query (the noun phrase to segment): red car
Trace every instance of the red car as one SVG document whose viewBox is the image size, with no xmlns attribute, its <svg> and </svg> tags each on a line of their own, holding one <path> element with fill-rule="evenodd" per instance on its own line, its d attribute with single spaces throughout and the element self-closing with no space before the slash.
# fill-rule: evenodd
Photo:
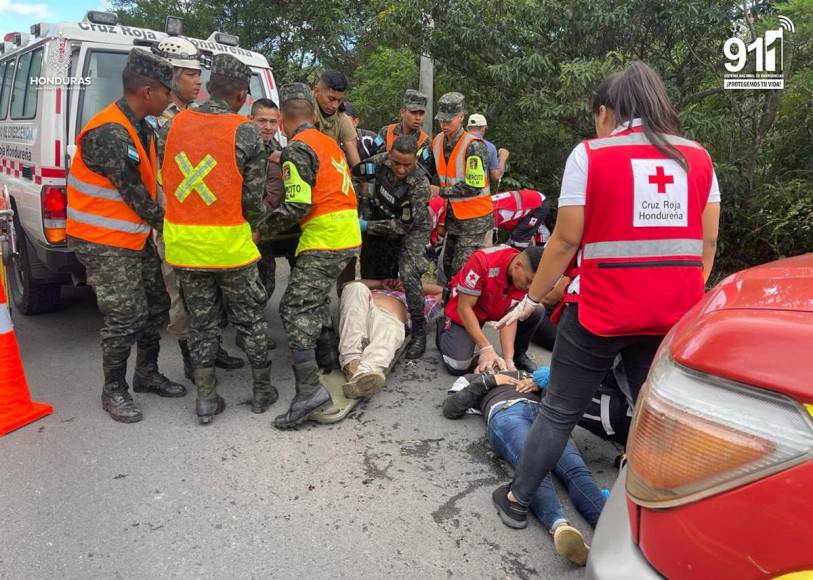
<svg viewBox="0 0 813 580">
<path fill-rule="evenodd" d="M 733 579 L 772 578 L 813 569 L 813 253 L 741 271 L 720 283 L 671 330 L 664 341 L 639 398 L 627 447 L 628 461 L 612 491 L 596 529 L 586 577 L 599 580 L 665 578 Z"/>
</svg>

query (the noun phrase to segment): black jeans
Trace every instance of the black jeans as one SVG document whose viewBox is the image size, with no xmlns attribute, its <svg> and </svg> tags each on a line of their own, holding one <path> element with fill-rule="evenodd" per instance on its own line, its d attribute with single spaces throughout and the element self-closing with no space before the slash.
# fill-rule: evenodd
<svg viewBox="0 0 813 580">
<path fill-rule="evenodd" d="M 567 305 L 560 321 L 552 358 L 550 382 L 541 410 L 530 431 L 511 486 L 512 492 L 521 505 L 528 506 L 541 482 L 552 470 L 561 456 L 572 430 L 584 414 L 601 382 L 612 367 L 616 356 L 620 353 L 635 401 L 663 336 L 630 336 L 604 337 L 593 334 L 583 327 L 578 320 L 578 304 Z"/>
</svg>

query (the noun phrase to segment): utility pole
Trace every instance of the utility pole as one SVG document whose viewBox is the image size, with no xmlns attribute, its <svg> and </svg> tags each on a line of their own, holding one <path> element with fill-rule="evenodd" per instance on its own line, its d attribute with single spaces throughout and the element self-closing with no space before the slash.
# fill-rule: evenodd
<svg viewBox="0 0 813 580">
<path fill-rule="evenodd" d="M 422 54 L 420 58 L 419 91 L 427 95 L 428 99 L 424 121 L 423 128 L 426 133 L 431 135 L 433 130 L 433 105 L 434 101 L 433 88 L 433 59 L 428 55 Z"/>
</svg>

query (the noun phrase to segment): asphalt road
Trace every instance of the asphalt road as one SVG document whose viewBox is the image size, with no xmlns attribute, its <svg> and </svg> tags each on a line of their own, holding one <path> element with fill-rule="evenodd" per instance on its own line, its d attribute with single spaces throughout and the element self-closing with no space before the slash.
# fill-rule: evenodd
<svg viewBox="0 0 813 580">
<path fill-rule="evenodd" d="M 62 310 L 51 315 L 13 318 L 33 398 L 53 404 L 54 414 L 0 439 L 0 523 L 2 527 L 1 578 L 161 578 L 178 577 L 243 578 L 578 578 L 583 572 L 556 555 L 550 536 L 535 519 L 525 531 L 510 530 L 498 520 L 490 500 L 491 489 L 509 478 L 510 470 L 489 448 L 481 418 L 472 416 L 455 422 L 442 417 L 439 407 L 452 380 L 442 368 L 432 340 L 426 358 L 413 367 L 399 362 L 384 390 L 343 422 L 332 426 L 309 425 L 293 432 L 277 432 L 269 423 L 294 394 L 292 374 L 277 310 L 279 291 L 267 313 L 280 348 L 272 353 L 274 379 L 282 398 L 264 415 L 253 415 L 247 405 L 251 393 L 250 370 L 219 371 L 220 391 L 230 407 L 210 427 L 197 426 L 192 393 L 179 400 L 136 394 L 146 420 L 129 426 L 111 421 L 100 408 L 101 371 L 97 331 L 102 321 L 88 289 L 65 289 Z M 577 428 L 576 440 L 601 487 L 612 486 L 616 448 Z M 161 370 L 176 380 L 182 377 L 181 359 L 173 339 L 164 337 Z M 560 487 L 558 492 L 568 514 L 583 532 L 590 532 Z M 233 331 L 227 330 L 224 344 L 235 353 Z M 546 361 L 549 353 L 535 349 L 537 361 Z"/>
</svg>

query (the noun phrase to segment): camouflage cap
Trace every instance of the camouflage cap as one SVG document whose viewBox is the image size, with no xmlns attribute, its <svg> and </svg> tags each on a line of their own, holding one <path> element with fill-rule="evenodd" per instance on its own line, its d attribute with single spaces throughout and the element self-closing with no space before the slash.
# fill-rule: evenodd
<svg viewBox="0 0 813 580">
<path fill-rule="evenodd" d="M 172 88 L 173 69 L 171 64 L 165 59 L 156 55 L 149 51 L 137 48 L 133 48 L 130 52 L 128 57 L 127 66 L 129 70 L 138 75 L 151 79 L 160 83 L 168 88 Z"/>
<path fill-rule="evenodd" d="M 449 92 L 440 97 L 437 106 L 437 114 L 435 115 L 435 119 L 441 121 L 451 121 L 455 116 L 464 111 L 465 99 L 463 94 L 456 92 Z"/>
<path fill-rule="evenodd" d="M 402 107 L 410 111 L 425 111 L 427 107 L 428 99 L 425 94 L 413 89 L 407 89 L 402 102 Z"/>
<path fill-rule="evenodd" d="M 244 63 L 235 57 L 229 54 L 220 53 L 213 56 L 211 67 L 211 74 L 238 81 L 242 81 L 246 86 L 250 85 L 251 74 L 251 69 Z"/>
<path fill-rule="evenodd" d="M 305 100 L 311 103 L 313 98 L 311 88 L 306 84 L 299 82 L 285 84 L 279 89 L 280 99 L 280 106 L 284 106 L 286 102 L 294 100 Z"/>
</svg>

